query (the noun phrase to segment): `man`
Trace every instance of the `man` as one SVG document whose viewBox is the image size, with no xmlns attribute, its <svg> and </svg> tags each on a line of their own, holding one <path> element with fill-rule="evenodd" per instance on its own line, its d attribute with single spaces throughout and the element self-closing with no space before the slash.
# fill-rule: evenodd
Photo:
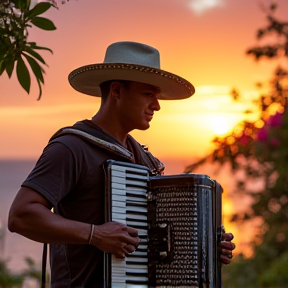
<svg viewBox="0 0 288 288">
<path fill-rule="evenodd" d="M 159 99 L 184 99 L 194 94 L 194 87 L 186 80 L 178 76 L 160 69 L 159 52 L 154 48 L 140 43 L 130 42 L 117 42 L 107 48 L 104 63 L 88 65 L 72 71 L 69 76 L 70 83 L 76 90 L 89 95 L 102 96 L 100 109 L 92 119 L 78 122 L 74 125 L 60 130 L 54 135 L 44 150 L 35 167 L 21 187 L 11 207 L 9 215 L 9 229 L 33 240 L 50 244 L 51 287 L 103 287 L 103 252 L 114 254 L 119 259 L 134 251 L 139 243 L 137 230 L 116 222 L 105 222 L 103 205 L 105 181 L 102 167 L 106 160 L 110 159 L 141 164 L 146 166 L 155 173 L 161 174 L 164 168 L 162 163 L 130 136 L 129 132 L 135 129 L 147 130 L 155 112 L 160 109 Z M 221 260 L 223 264 L 229 264 L 235 245 L 229 241 L 233 238 L 231 234 L 224 234 L 221 250 Z M 54 213 L 50 212 L 53 207 Z"/>
</svg>

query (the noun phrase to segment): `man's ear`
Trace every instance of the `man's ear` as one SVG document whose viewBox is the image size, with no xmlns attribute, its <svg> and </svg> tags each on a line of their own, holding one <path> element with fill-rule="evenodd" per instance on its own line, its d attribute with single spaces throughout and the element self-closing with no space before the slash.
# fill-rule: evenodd
<svg viewBox="0 0 288 288">
<path fill-rule="evenodd" d="M 120 94 L 121 94 L 121 90 L 123 87 L 122 83 L 117 81 L 113 82 L 112 82 L 110 86 L 110 93 L 112 96 L 112 97 L 116 99 L 119 98 Z"/>
</svg>

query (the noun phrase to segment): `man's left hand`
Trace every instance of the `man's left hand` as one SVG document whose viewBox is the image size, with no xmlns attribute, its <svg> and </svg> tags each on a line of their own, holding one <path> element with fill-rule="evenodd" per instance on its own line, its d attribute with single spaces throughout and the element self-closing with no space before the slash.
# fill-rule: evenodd
<svg viewBox="0 0 288 288">
<path fill-rule="evenodd" d="M 232 258 L 233 258 L 233 254 L 232 251 L 236 248 L 235 244 L 230 241 L 232 241 L 234 237 L 232 233 L 224 233 L 221 240 L 219 250 L 220 248 L 220 260 L 222 264 L 226 265 L 230 263 Z"/>
</svg>

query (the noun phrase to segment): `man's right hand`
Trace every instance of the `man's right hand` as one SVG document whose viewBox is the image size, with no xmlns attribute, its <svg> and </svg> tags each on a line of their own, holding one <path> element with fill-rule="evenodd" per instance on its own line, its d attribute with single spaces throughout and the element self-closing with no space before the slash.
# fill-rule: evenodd
<svg viewBox="0 0 288 288">
<path fill-rule="evenodd" d="M 128 227 L 123 224 L 116 222 L 109 222 L 95 227 L 92 239 L 90 244 L 105 252 L 113 254 L 118 258 L 124 258 L 129 254 L 135 251 L 135 250 L 139 244 L 140 240 L 138 236 L 138 232 L 135 228 Z"/>
</svg>

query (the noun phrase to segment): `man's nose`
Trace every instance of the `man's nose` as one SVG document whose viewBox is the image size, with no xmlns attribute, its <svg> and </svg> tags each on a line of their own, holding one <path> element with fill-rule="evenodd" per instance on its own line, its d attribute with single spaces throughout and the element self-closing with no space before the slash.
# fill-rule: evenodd
<svg viewBox="0 0 288 288">
<path fill-rule="evenodd" d="M 159 111 L 161 108 L 161 106 L 160 106 L 158 98 L 155 96 L 153 98 L 152 106 L 154 110 L 155 111 Z"/>
</svg>

